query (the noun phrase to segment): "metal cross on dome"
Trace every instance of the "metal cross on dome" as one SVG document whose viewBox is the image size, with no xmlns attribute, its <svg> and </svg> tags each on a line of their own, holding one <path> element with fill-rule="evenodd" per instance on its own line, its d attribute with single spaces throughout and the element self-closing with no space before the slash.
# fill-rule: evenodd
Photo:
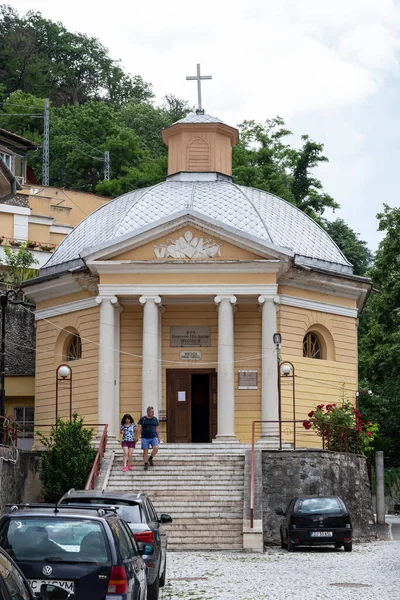
<svg viewBox="0 0 400 600">
<path fill-rule="evenodd" d="M 202 108 L 201 87 L 201 81 L 203 80 L 212 79 L 212 76 L 205 76 L 200 74 L 200 64 L 197 64 L 197 75 L 195 76 L 186 76 L 186 80 L 197 80 L 198 96 L 198 107 L 197 112 L 199 112 L 203 113 L 204 109 Z"/>
</svg>

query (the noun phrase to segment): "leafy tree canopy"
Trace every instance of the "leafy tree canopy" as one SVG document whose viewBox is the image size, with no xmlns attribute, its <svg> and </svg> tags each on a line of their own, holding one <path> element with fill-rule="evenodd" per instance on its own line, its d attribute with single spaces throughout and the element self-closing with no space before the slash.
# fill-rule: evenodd
<svg viewBox="0 0 400 600">
<path fill-rule="evenodd" d="M 376 291 L 372 293 L 360 320 L 360 342 L 359 346 L 360 374 L 363 387 L 372 389 L 374 395 L 370 396 L 363 394 L 360 398 L 367 411 L 368 418 L 379 421 L 380 429 L 380 441 L 392 463 L 400 466 L 400 449 L 397 442 L 400 437 L 400 413 L 398 409 L 400 398 L 400 372 L 398 367 L 400 360 L 400 209 L 384 205 L 384 212 L 378 214 L 379 230 L 386 233 L 377 251 L 373 265 L 368 274 L 372 279 Z"/>
<path fill-rule="evenodd" d="M 322 183 L 311 174 L 312 170 L 322 162 L 329 161 L 323 154 L 323 144 L 319 144 L 313 141 L 306 135 L 302 136 L 302 145 L 300 149 L 295 149 L 288 144 L 287 138 L 293 134 L 287 129 L 284 122 L 280 117 L 266 121 L 264 125 L 251 121 L 245 121 L 240 127 L 240 141 L 233 151 L 233 173 L 236 183 L 261 189 L 272 193 L 290 202 L 314 218 L 318 219 L 327 207 L 335 209 L 339 207 L 332 197 L 323 192 Z"/>
<path fill-rule="evenodd" d="M 341 219 L 337 219 L 330 222 L 324 220 L 324 227 L 328 233 L 336 243 L 347 259 L 352 263 L 354 270 L 354 274 L 362 276 L 365 275 L 372 262 L 373 257 L 371 252 L 368 248 L 366 242 L 359 239 L 359 235 L 355 232 Z"/>
</svg>

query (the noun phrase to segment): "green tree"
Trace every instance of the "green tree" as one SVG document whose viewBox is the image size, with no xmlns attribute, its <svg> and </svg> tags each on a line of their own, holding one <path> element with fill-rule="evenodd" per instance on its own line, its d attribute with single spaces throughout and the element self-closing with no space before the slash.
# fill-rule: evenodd
<svg viewBox="0 0 400 600">
<path fill-rule="evenodd" d="M 384 205 L 384 211 L 378 215 L 380 231 L 384 231 L 385 235 L 376 253 L 374 263 L 368 274 L 372 279 L 374 289 L 360 319 L 359 366 L 362 386 L 372 390 L 373 396 L 362 394 L 359 399 L 368 418 L 379 422 L 380 432 L 379 444 L 386 449 L 390 465 L 400 466 L 400 448 L 398 444 L 400 437 L 400 413 L 398 409 L 400 398 L 400 372 L 398 367 L 400 360 L 400 209 Z"/>
<path fill-rule="evenodd" d="M 93 438 L 93 430 L 84 428 L 83 419 L 78 418 L 78 414 L 74 412 L 72 422 L 59 420 L 57 427 L 52 426 L 49 436 L 37 433 L 46 450 L 41 456 L 40 476 L 43 486 L 44 498 L 46 502 L 57 502 L 70 488 L 83 489 L 89 476 L 97 451 L 90 445 Z"/>
<path fill-rule="evenodd" d="M 32 11 L 21 17 L 11 6 L 0 4 L 0 84 L 4 84 L 7 94 L 19 90 L 43 97 L 50 97 L 55 105 L 82 103 L 92 99 L 105 98 L 118 105 L 132 98 L 140 102 L 147 101 L 153 97 L 151 87 L 139 76 L 132 77 L 124 72 L 118 63 L 110 58 L 108 51 L 97 39 L 83 34 L 70 32 L 60 23 L 56 23 L 42 17 L 41 13 Z"/>
<path fill-rule="evenodd" d="M 322 183 L 316 178 L 312 176 L 312 172 L 320 163 L 329 160 L 322 154 L 324 145 L 311 141 L 307 135 L 302 136 L 303 144 L 300 149 L 294 149 L 285 141 L 293 134 L 286 127 L 284 121 L 279 117 L 265 121 L 265 125 L 258 124 L 253 121 L 245 121 L 239 126 L 240 132 L 240 142 L 233 150 L 233 173 L 236 183 L 261 189 L 272 193 L 292 203 L 315 219 L 319 220 L 326 208 L 338 208 L 339 206 L 332 197 L 323 192 Z"/>
<path fill-rule="evenodd" d="M 38 274 L 35 266 L 39 264 L 33 253 L 28 250 L 26 244 L 22 244 L 18 250 L 12 250 L 5 244 L 4 249 L 5 255 L 4 260 L 5 270 L 1 272 L 1 281 L 14 287 L 17 288 L 26 280 L 34 277 Z"/>
<path fill-rule="evenodd" d="M 362 276 L 365 275 L 372 262 L 372 254 L 368 247 L 366 242 L 359 239 L 359 234 L 355 232 L 345 223 L 343 219 L 337 219 L 333 221 L 324 221 L 323 225 L 328 233 L 336 243 L 347 259 L 352 263 L 354 270 L 354 274 Z"/>
</svg>

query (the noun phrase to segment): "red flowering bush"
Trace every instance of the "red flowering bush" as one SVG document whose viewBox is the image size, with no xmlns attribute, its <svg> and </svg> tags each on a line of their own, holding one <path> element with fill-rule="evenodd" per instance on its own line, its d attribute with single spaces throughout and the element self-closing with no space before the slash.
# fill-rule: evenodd
<svg viewBox="0 0 400 600">
<path fill-rule="evenodd" d="M 335 451 L 346 450 L 356 451 L 357 447 L 359 453 L 369 454 L 373 447 L 373 441 L 378 432 L 378 426 L 370 421 L 364 422 L 360 411 L 354 407 L 350 401 L 344 400 L 342 404 L 338 405 L 334 403 L 325 405 L 320 404 L 313 410 L 308 413 L 309 419 L 303 420 L 303 427 L 307 430 L 313 429 L 317 434 L 324 439 L 325 447 Z"/>
</svg>

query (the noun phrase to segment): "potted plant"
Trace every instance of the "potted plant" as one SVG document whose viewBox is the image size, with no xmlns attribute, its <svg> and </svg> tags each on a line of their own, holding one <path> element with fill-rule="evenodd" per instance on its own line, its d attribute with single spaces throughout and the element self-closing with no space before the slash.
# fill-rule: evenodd
<svg viewBox="0 0 400 600">
<path fill-rule="evenodd" d="M 26 244 L 26 247 L 29 249 L 33 249 L 37 247 L 37 243 L 33 241 L 28 240 Z"/>
<path fill-rule="evenodd" d="M 2 244 L 5 238 L 3 237 L 5 236 L 0 236 L 0 246 Z"/>
<path fill-rule="evenodd" d="M 14 247 L 20 247 L 22 243 L 23 242 L 21 242 L 17 240 L 12 239 L 11 241 L 10 239 L 10 245 Z"/>
<path fill-rule="evenodd" d="M 44 244 L 40 244 L 40 249 L 43 251 L 47 252 L 51 252 L 54 248 L 51 246 Z"/>
</svg>

